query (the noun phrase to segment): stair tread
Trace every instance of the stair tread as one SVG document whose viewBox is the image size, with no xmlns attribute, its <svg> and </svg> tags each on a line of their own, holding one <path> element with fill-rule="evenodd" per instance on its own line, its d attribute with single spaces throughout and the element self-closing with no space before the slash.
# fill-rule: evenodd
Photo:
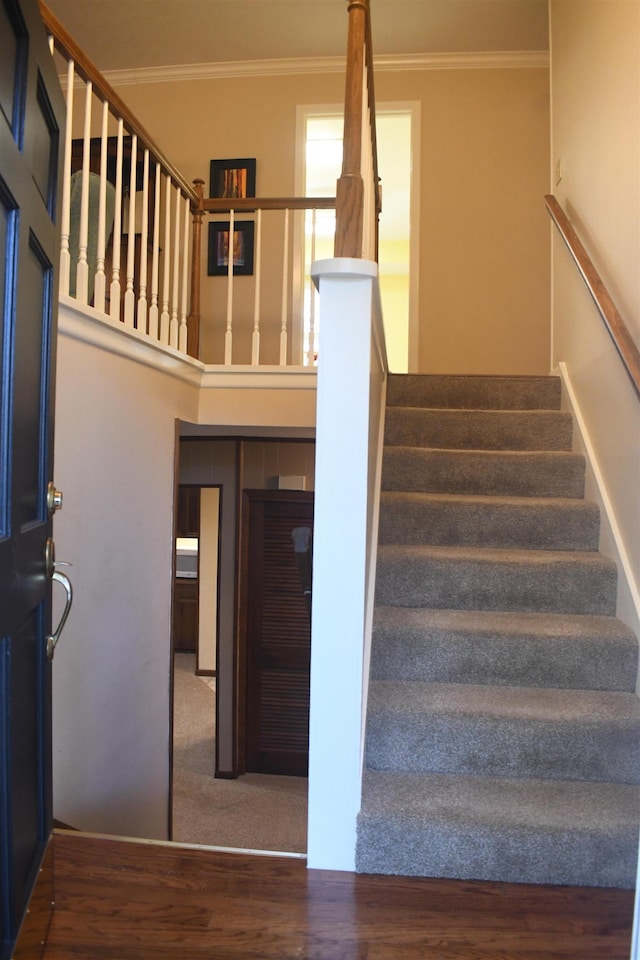
<svg viewBox="0 0 640 960">
<path fill-rule="evenodd" d="M 550 641 L 561 638 L 576 639 L 598 639 L 604 642 L 623 640 L 637 647 L 637 640 L 632 630 L 620 620 L 614 617 L 584 614 L 565 614 L 513 611 L 457 610 L 384 606 L 376 606 L 374 612 L 374 623 L 380 626 L 397 625 L 404 629 L 449 630 L 480 637 L 506 634 L 530 637 L 547 637 Z"/>
<path fill-rule="evenodd" d="M 531 418 L 535 420 L 547 420 L 568 423 L 572 422 L 572 416 L 569 412 L 558 409 L 548 408 L 494 408 L 490 407 L 482 408 L 429 406 L 417 404 L 387 404 L 386 411 L 414 411 L 420 414 L 433 415 L 443 419 L 450 417 L 453 419 L 473 417 L 477 415 L 477 419 L 486 419 L 491 420 L 501 418 L 516 420 Z"/>
<path fill-rule="evenodd" d="M 454 449 L 444 449 L 406 444 L 384 448 L 382 490 L 495 494 L 513 493 L 523 496 L 550 496 L 579 498 L 584 494 L 584 455 L 570 451 L 549 451 Z"/>
<path fill-rule="evenodd" d="M 520 507 L 533 510 L 543 507 L 548 507 L 553 510 L 578 510 L 588 512 L 600 512 L 596 502 L 574 497 L 557 497 L 505 495 L 476 493 L 472 494 L 420 491 L 384 490 L 381 494 L 381 502 L 388 501 L 430 503 L 442 503 L 484 505 L 492 505 L 510 507 Z"/>
<path fill-rule="evenodd" d="M 371 678 L 378 680 L 419 680 L 427 682 L 464 683 L 581 689 L 634 691 L 639 655 L 637 638 L 628 627 L 614 616 L 544 614 L 537 612 L 460 610 L 377 606 L 374 611 L 371 663 Z"/>
<path fill-rule="evenodd" d="M 379 542 L 386 544 L 477 545 L 498 547 L 596 551 L 598 547 L 599 511 L 596 503 L 575 499 L 434 493 L 385 491 L 381 494 L 380 511 Z"/>
<path fill-rule="evenodd" d="M 617 570 L 615 563 L 599 551 L 549 550 L 472 546 L 433 545 L 425 544 L 380 544 L 378 548 L 378 560 L 418 559 L 422 558 L 454 562 L 472 562 L 480 564 L 528 564 L 538 566 L 564 566 L 570 564 L 581 564 L 597 566 L 613 571 Z"/>
<path fill-rule="evenodd" d="M 636 877 L 636 852 L 640 813 L 640 788 L 636 785 L 555 780 L 521 779 L 424 773 L 396 773 L 365 771 L 363 779 L 363 802 L 358 821 L 356 869 L 362 872 L 528 883 L 634 888 Z"/>
<path fill-rule="evenodd" d="M 543 826 L 557 826 L 584 831 L 596 828 L 604 832 L 615 832 L 621 825 L 640 826 L 640 785 L 570 780 L 470 776 L 458 774 L 411 773 L 365 770 L 363 777 L 363 795 L 362 812 L 366 815 L 383 815 L 396 818 L 405 817 L 451 820 L 465 819 L 469 823 L 485 822 L 493 824 L 497 822 Z"/>
<path fill-rule="evenodd" d="M 640 701 L 634 693 L 588 690 L 377 680 L 370 683 L 366 751 L 367 768 L 403 772 L 434 772 L 466 775 L 630 783 L 640 783 L 640 759 L 636 748 L 640 734 Z"/>
<path fill-rule="evenodd" d="M 385 445 L 404 444 L 426 445 L 432 448 L 447 449 L 571 450 L 572 424 L 571 414 L 558 410 L 489 410 L 416 407 L 387 407 L 385 427 Z"/>
<path fill-rule="evenodd" d="M 418 454 L 450 455 L 461 460 L 467 458 L 475 457 L 490 460 L 509 458 L 525 462 L 538 462 L 544 459 L 558 462 L 573 461 L 584 463 L 584 455 L 570 450 L 532 450 L 510 449 L 462 448 L 444 448 L 405 443 L 401 444 L 388 444 L 385 448 L 385 453 L 396 455 L 403 451 L 412 452 Z"/>
<path fill-rule="evenodd" d="M 604 723 L 640 725 L 640 698 L 630 692 L 499 686 L 472 684 L 426 683 L 418 681 L 374 680 L 370 683 L 369 704 L 371 716 L 380 711 L 390 714 L 431 714 L 465 716 L 488 716 L 555 723 L 578 722 L 591 727 Z"/>
<path fill-rule="evenodd" d="M 458 375 L 390 374 L 388 384 L 388 396 L 390 404 L 401 405 L 406 403 L 431 405 L 440 407 L 461 406 L 476 409 L 480 408 L 503 409 L 559 409 L 561 402 L 561 386 L 559 377 L 516 375 Z"/>
</svg>

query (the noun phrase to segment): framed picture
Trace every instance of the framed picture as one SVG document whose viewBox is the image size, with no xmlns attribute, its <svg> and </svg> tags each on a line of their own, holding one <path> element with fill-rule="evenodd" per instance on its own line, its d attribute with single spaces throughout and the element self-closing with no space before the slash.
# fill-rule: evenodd
<svg viewBox="0 0 640 960">
<path fill-rule="evenodd" d="M 256 179 L 256 159 L 231 159 L 227 160 L 210 160 L 210 198 L 238 198 L 255 197 Z"/>
<path fill-rule="evenodd" d="M 231 245 L 233 262 L 233 275 L 252 275 L 254 268 L 254 221 L 249 221 L 234 221 L 233 240 Z M 208 276 L 224 276 L 228 274 L 229 260 L 229 247 L 230 221 L 209 222 L 208 251 Z"/>
</svg>

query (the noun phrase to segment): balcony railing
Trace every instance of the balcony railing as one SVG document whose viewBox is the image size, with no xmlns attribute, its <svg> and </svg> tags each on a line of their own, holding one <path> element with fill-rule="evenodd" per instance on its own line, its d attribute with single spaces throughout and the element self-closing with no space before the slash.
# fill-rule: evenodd
<svg viewBox="0 0 640 960">
<path fill-rule="evenodd" d="M 62 190 L 60 292 L 155 340 L 183 352 L 187 351 L 189 298 L 191 283 L 192 212 L 198 204 L 196 194 L 43 2 L 40 10 L 51 39 L 52 53 L 61 60 L 61 71 L 66 77 L 67 112 Z"/>
<path fill-rule="evenodd" d="M 203 180 L 188 184 L 42 0 L 41 11 L 66 86 L 67 112 L 62 192 L 60 293 L 165 346 L 220 365 L 314 365 L 318 355 L 317 296 L 301 252 L 304 233 L 311 234 L 312 258 L 330 255 L 321 226 L 322 212 L 335 209 L 335 256 L 376 259 L 379 204 L 371 60 L 366 42 L 369 29 L 368 0 L 349 0 L 349 34 L 343 171 L 337 186 L 337 198 L 251 198 L 231 200 L 205 199 Z M 227 254 L 251 225 L 251 266 L 244 259 L 250 245 L 243 247 L 242 257 Z M 220 276 L 222 280 L 202 286 L 203 277 Z M 251 273 L 251 282 L 235 280 L 241 273 Z M 211 218 L 202 231 L 204 217 Z"/>
</svg>

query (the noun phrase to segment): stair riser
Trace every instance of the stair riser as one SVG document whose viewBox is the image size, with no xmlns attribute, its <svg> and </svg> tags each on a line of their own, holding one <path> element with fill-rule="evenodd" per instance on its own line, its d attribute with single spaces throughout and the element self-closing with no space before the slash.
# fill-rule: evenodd
<svg viewBox="0 0 640 960">
<path fill-rule="evenodd" d="M 408 819 L 364 817 L 360 815 L 355 869 L 364 873 L 435 877 L 520 883 L 575 885 L 634 889 L 636 876 L 637 827 L 629 824 L 597 833 L 580 830 L 579 822 L 563 831 L 532 829 L 524 825 L 499 832 L 488 826 L 476 825 L 471 820 L 461 823 L 434 822 L 427 824 Z"/>
<path fill-rule="evenodd" d="M 367 739 L 366 764 L 369 769 L 418 773 L 439 773 L 503 777 L 630 783 L 640 783 L 640 759 L 637 748 L 640 731 L 640 722 L 617 723 L 613 721 L 581 724 L 560 720 L 542 720 L 516 716 L 500 717 L 477 715 L 412 714 L 380 709 L 370 712 Z"/>
<path fill-rule="evenodd" d="M 559 378 L 543 377 L 459 377 L 432 375 L 390 375 L 387 392 L 387 403 L 391 406 L 434 407 L 461 409 L 518 409 L 522 410 L 541 409 L 560 409 L 561 397 L 561 383 Z"/>
<path fill-rule="evenodd" d="M 422 501 L 418 498 L 383 496 L 380 514 L 379 542 L 383 544 L 418 544 L 473 546 L 583 551 L 597 551 L 599 535 L 599 511 L 595 505 L 586 503 L 561 505 L 509 505 L 462 501 Z"/>
<path fill-rule="evenodd" d="M 568 453 L 480 453 L 428 450 L 406 447 L 387 447 L 384 453 L 382 479 L 382 490 L 497 496 L 518 496 L 580 498 L 584 495 L 585 463 L 581 456 Z"/>
<path fill-rule="evenodd" d="M 570 414 L 559 412 L 546 412 L 439 410 L 412 408 L 387 408 L 384 444 L 453 449 L 488 450 L 525 450 L 570 451 L 572 442 L 572 420 Z"/>
<path fill-rule="evenodd" d="M 597 556 L 581 555 L 585 558 L 564 563 L 545 557 L 541 550 L 540 560 L 519 562 L 426 556 L 416 548 L 381 547 L 379 551 L 376 586 L 376 604 L 387 606 L 428 607 L 443 609 L 463 609 L 521 611 L 542 611 L 573 614 L 595 614 L 614 617 L 616 605 L 617 573 L 614 565 Z"/>
<path fill-rule="evenodd" d="M 637 666 L 637 646 L 629 642 L 602 642 L 559 638 L 485 637 L 451 633 L 417 634 L 374 627 L 370 678 L 374 680 L 397 680 L 452 683 L 464 683 L 633 692 Z"/>
</svg>

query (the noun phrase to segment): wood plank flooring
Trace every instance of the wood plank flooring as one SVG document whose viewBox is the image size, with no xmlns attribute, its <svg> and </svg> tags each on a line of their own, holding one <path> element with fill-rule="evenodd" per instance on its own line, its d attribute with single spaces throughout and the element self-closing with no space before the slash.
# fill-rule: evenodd
<svg viewBox="0 0 640 960">
<path fill-rule="evenodd" d="M 535 960 L 625 960 L 629 959 L 633 903 L 633 891 L 532 886 L 369 876 L 306 870 L 305 861 L 219 853 L 84 837 L 80 834 L 55 834 L 56 906 L 43 960 L 196 960 L 200 958 L 288 960 Z"/>
</svg>

